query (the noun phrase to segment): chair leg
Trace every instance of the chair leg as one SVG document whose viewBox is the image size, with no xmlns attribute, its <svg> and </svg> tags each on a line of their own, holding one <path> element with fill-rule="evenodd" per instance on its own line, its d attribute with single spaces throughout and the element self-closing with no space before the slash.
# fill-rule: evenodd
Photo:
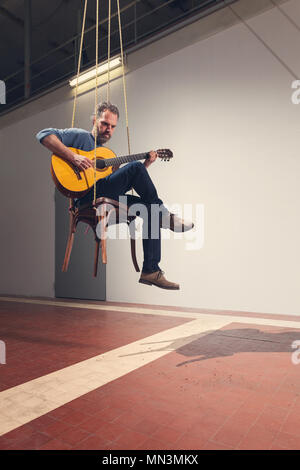
<svg viewBox="0 0 300 470">
<path fill-rule="evenodd" d="M 99 252 L 100 240 L 98 239 L 96 239 L 95 255 L 94 260 L 94 277 L 97 277 L 98 263 L 99 256 Z"/>
<path fill-rule="evenodd" d="M 135 234 L 135 220 L 131 220 L 128 224 L 130 236 L 131 249 L 131 253 L 132 259 L 136 272 L 140 272 L 140 270 L 137 262 L 136 253 Z"/>
<path fill-rule="evenodd" d="M 68 269 L 69 262 L 72 249 L 73 245 L 74 237 L 74 232 L 71 232 L 69 235 L 66 249 L 65 254 L 64 260 L 62 268 L 62 272 L 66 272 Z"/>
<path fill-rule="evenodd" d="M 101 205 L 100 210 L 100 215 L 98 219 L 100 223 L 100 232 L 101 248 L 102 260 L 103 264 L 107 264 L 106 242 L 106 230 L 107 218 L 106 209 L 106 205 L 105 203 Z"/>
<path fill-rule="evenodd" d="M 76 229 L 76 224 L 74 216 L 71 212 L 70 214 L 69 233 L 65 254 L 62 270 L 64 272 L 66 272 L 68 268 L 70 257 L 73 245 L 75 231 Z"/>
<path fill-rule="evenodd" d="M 103 237 L 101 237 L 101 246 L 102 260 L 103 264 L 107 264 L 107 260 L 106 245 L 106 240 L 105 236 Z"/>
<path fill-rule="evenodd" d="M 132 239 L 131 237 L 131 253 L 132 259 L 136 272 L 140 272 L 140 270 L 137 262 L 136 255 L 135 239 Z"/>
</svg>

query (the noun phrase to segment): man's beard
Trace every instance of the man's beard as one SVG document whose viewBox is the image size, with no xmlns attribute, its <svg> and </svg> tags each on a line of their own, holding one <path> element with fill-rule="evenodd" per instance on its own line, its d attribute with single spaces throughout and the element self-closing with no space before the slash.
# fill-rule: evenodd
<svg viewBox="0 0 300 470">
<path fill-rule="evenodd" d="M 102 134 L 98 134 L 97 137 L 97 143 L 103 144 L 107 142 L 110 138 L 110 136 L 108 135 Z"/>
</svg>

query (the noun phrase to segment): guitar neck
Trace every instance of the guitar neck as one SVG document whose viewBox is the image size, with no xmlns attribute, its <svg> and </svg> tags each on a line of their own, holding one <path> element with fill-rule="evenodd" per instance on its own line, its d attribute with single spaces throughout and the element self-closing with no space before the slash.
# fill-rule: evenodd
<svg viewBox="0 0 300 470">
<path fill-rule="evenodd" d="M 148 153 L 139 153 L 141 154 L 136 154 L 125 156 L 118 157 L 114 158 L 97 160 L 97 167 L 100 168 L 104 168 L 112 166 L 118 166 L 124 163 L 126 163 L 132 161 L 142 160 L 147 158 L 148 157 Z"/>
</svg>

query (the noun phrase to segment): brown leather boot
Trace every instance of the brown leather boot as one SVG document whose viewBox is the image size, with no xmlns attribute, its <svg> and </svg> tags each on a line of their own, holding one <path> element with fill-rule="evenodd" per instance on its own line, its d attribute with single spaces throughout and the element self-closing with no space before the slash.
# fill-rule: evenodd
<svg viewBox="0 0 300 470">
<path fill-rule="evenodd" d="M 152 273 L 143 273 L 142 271 L 139 281 L 141 283 L 149 285 L 154 285 L 161 288 L 165 289 L 174 290 L 179 290 L 179 284 L 168 281 L 164 276 L 164 272 L 160 270 Z"/>
</svg>

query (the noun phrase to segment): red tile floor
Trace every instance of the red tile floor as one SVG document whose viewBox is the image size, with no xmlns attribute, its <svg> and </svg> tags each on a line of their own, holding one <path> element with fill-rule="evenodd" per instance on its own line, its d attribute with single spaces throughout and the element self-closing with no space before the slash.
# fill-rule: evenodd
<svg viewBox="0 0 300 470">
<path fill-rule="evenodd" d="M 300 449 L 300 364 L 292 363 L 292 342 L 300 339 L 300 317 L 255 314 L 250 322 L 251 314 L 237 314 L 242 319 L 236 322 L 237 313 L 230 315 L 225 312 L 226 325 L 198 336 L 191 335 L 190 341 L 184 344 L 178 343 L 168 350 L 163 342 L 152 345 L 153 349 L 164 351 L 164 355 L 61 406 L 0 436 L 0 449 L 117 449 L 193 450 L 244 449 Z M 6 343 L 6 364 L 0 364 L 0 390 L 4 391 L 42 376 L 136 341 L 182 325 L 186 327 L 196 316 L 198 312 L 185 313 L 185 317 L 165 316 L 154 312 L 145 314 L 132 312 L 120 312 L 113 309 L 118 304 L 100 303 L 108 309 L 77 308 L 51 304 L 50 300 L 47 305 L 0 300 L 0 339 Z M 198 317 L 204 319 L 211 314 L 199 310 Z M 276 324 L 277 317 L 284 323 L 281 327 Z M 258 323 L 263 319 L 265 324 Z"/>
</svg>

